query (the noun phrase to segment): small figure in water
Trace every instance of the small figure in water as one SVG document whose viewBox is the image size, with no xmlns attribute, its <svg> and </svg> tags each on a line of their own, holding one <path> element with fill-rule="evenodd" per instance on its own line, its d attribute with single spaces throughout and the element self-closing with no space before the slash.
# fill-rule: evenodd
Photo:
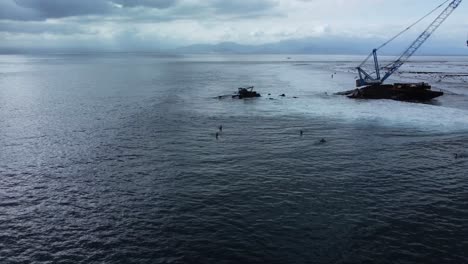
<svg viewBox="0 0 468 264">
<path fill-rule="evenodd" d="M 219 127 L 219 131 L 222 132 L 223 128 L 223 126 L 221 124 Z"/>
<path fill-rule="evenodd" d="M 300 135 L 302 138 L 303 134 L 303 130 L 300 130 Z"/>
<path fill-rule="evenodd" d="M 334 74 L 332 74 L 331 76 L 332 80 L 334 78 Z"/>
<path fill-rule="evenodd" d="M 215 136 L 218 141 L 219 138 L 219 134 L 220 133 L 216 132 Z"/>
<path fill-rule="evenodd" d="M 327 142 L 323 137 L 320 141 L 321 144 L 322 142 L 322 144 Z"/>
</svg>

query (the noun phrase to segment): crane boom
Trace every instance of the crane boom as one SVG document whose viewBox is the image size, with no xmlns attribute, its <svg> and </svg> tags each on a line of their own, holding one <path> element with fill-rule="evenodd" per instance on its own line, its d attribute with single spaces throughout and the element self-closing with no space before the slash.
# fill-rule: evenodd
<svg viewBox="0 0 468 264">
<path fill-rule="evenodd" d="M 382 79 L 382 83 L 383 82 L 402 66 L 422 45 L 440 26 L 451 14 L 459 5 L 463 0 L 453 0 L 449 5 L 427 28 L 410 46 L 396 61 L 389 65 L 385 67 L 388 71 Z"/>
<path fill-rule="evenodd" d="M 373 51 L 361 65 L 357 67 L 360 79 L 357 82 L 357 86 L 360 86 L 372 84 L 381 84 L 395 72 L 405 63 L 409 60 L 409 59 L 424 43 L 440 26 L 452 13 L 460 4 L 463 0 L 453 0 L 429 26 L 418 37 L 404 52 L 397 60 L 382 68 L 380 68 L 378 62 L 377 53 L 378 49 L 374 49 Z M 371 57 L 372 55 L 374 59 L 375 72 L 376 76 L 375 78 L 370 74 L 360 67 Z M 386 72 L 381 79 L 380 70 L 382 69 L 386 70 Z M 431 13 L 435 11 L 434 9 Z M 405 31 L 409 29 L 408 27 Z M 385 46 L 388 42 L 384 44 Z"/>
</svg>

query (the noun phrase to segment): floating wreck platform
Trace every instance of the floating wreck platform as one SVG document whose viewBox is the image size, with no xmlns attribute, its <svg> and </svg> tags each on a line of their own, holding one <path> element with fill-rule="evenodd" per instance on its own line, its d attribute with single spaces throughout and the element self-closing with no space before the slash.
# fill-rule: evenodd
<svg viewBox="0 0 468 264">
<path fill-rule="evenodd" d="M 406 83 L 384 84 L 379 84 L 363 86 L 359 87 L 355 89 L 343 92 L 337 93 L 339 95 L 344 95 L 349 98 L 358 99 L 389 99 L 401 101 L 420 102 L 429 101 L 445 94 L 441 91 L 433 91 L 428 83 L 420 82 L 422 83 Z"/>
</svg>

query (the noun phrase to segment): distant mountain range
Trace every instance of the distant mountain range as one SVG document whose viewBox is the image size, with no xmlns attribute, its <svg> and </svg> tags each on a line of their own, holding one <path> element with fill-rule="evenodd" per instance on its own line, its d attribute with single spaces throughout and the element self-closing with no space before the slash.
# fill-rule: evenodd
<svg viewBox="0 0 468 264">
<path fill-rule="evenodd" d="M 369 54 L 373 48 L 380 46 L 386 39 L 358 37 L 313 37 L 298 39 L 290 39 L 277 42 L 255 45 L 231 42 L 223 42 L 216 44 L 198 44 L 187 46 L 180 46 L 176 48 L 159 47 L 151 43 L 146 43 L 142 46 L 135 45 L 120 49 L 107 49 L 106 47 L 94 48 L 83 48 L 82 46 L 51 49 L 37 47 L 25 49 L 20 47 L 18 48 L 0 48 L 0 54 L 31 53 L 88 53 L 111 52 L 157 52 L 163 54 L 269 54 L 322 54 L 345 55 L 358 55 Z M 427 41 L 415 55 L 463 55 L 468 56 L 468 49 L 464 40 L 452 40 L 434 37 Z M 397 55 L 402 53 L 411 43 L 412 39 L 399 39 L 378 52 L 381 55 Z"/>
<path fill-rule="evenodd" d="M 181 47 L 174 50 L 179 53 L 192 53 L 196 54 L 211 53 L 246 54 L 367 54 L 374 48 L 378 46 L 385 41 L 381 39 L 345 38 L 333 38 L 310 38 L 286 40 L 278 42 L 259 45 L 249 45 L 232 42 L 224 42 L 217 44 L 199 44 Z M 451 46 L 447 44 L 429 40 L 421 49 L 417 54 L 424 55 L 468 55 L 468 49 L 463 44 Z M 401 53 L 409 46 L 410 41 L 401 41 L 393 43 L 381 53 L 392 55 Z"/>
</svg>

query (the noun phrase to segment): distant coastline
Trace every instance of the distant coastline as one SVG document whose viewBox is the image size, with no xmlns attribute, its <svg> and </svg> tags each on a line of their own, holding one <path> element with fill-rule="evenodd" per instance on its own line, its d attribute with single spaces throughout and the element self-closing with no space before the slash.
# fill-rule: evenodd
<svg viewBox="0 0 468 264">
<path fill-rule="evenodd" d="M 104 47 L 91 49 L 81 47 L 55 48 L 46 48 L 0 47 L 0 54 L 52 54 L 50 53 L 67 54 L 73 53 L 80 54 L 112 53 L 144 53 L 171 54 L 177 55 L 184 54 L 300 54 L 323 55 L 367 55 L 369 51 L 378 46 L 385 40 L 381 39 L 341 38 L 333 38 L 313 38 L 293 39 L 261 44 L 246 44 L 234 42 L 207 43 L 177 46 L 173 47 L 159 47 L 150 43 L 144 47 L 137 47 L 113 49 L 108 49 Z M 427 42 L 415 56 L 468 56 L 468 50 L 464 42 L 450 43 L 435 40 Z M 381 55 L 397 55 L 407 48 L 410 43 L 405 40 L 398 41 L 390 48 L 381 51 Z"/>
</svg>

